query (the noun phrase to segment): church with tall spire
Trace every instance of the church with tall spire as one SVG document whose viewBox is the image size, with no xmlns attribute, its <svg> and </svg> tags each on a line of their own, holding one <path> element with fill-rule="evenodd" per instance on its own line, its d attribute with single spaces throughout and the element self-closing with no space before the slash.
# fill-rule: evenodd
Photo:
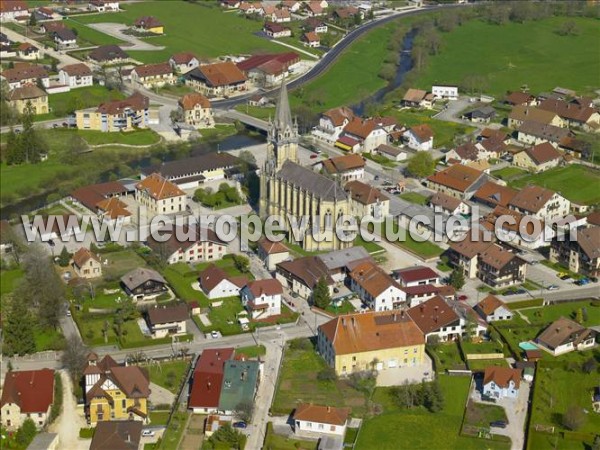
<svg viewBox="0 0 600 450">
<path fill-rule="evenodd" d="M 298 149 L 299 137 L 297 121 L 292 118 L 286 86 L 282 83 L 274 119 L 269 121 L 267 144 L 267 159 L 260 175 L 260 199 L 259 203 L 260 215 L 263 219 L 270 216 L 279 216 L 281 225 L 285 225 L 288 241 L 301 246 L 305 251 L 332 250 L 348 247 L 350 243 L 342 241 L 338 238 L 335 228 L 336 222 L 339 217 L 350 214 L 350 198 L 338 181 L 327 177 L 299 164 L 298 159 Z M 305 219 L 306 231 L 293 233 L 291 217 L 299 224 Z"/>
</svg>

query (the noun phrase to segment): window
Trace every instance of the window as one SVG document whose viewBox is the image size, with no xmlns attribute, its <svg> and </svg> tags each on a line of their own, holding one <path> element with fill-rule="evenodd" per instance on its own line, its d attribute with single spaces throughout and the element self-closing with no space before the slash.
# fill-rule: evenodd
<svg viewBox="0 0 600 450">
<path fill-rule="evenodd" d="M 126 408 L 126 399 L 123 399 L 122 402 L 122 409 L 125 410 Z"/>
<path fill-rule="evenodd" d="M 324 426 L 321 422 L 318 426 L 319 431 L 320 430 L 324 429 Z"/>
</svg>

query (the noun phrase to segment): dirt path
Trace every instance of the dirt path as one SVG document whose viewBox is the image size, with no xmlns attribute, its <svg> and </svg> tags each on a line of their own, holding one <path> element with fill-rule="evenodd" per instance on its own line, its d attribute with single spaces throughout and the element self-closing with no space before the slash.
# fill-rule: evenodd
<svg viewBox="0 0 600 450">
<path fill-rule="evenodd" d="M 71 380 L 66 371 L 62 370 L 60 372 L 63 388 L 63 402 L 61 414 L 53 424 L 49 427 L 49 432 L 59 433 L 60 444 L 60 448 L 72 450 L 89 450 L 90 440 L 84 440 L 79 438 L 79 429 L 87 426 L 85 419 L 77 410 L 77 406 L 73 392 Z"/>
</svg>

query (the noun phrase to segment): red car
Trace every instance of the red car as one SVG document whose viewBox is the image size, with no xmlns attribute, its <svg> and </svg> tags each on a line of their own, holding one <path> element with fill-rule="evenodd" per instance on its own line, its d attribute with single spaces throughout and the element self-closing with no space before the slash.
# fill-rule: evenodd
<svg viewBox="0 0 600 450">
<path fill-rule="evenodd" d="M 312 154 L 311 156 L 310 154 L 310 159 L 316 159 L 318 155 L 316 154 Z"/>
<path fill-rule="evenodd" d="M 462 301 L 466 301 L 468 298 L 468 296 L 466 295 L 460 295 L 458 298 L 458 300 Z"/>
</svg>

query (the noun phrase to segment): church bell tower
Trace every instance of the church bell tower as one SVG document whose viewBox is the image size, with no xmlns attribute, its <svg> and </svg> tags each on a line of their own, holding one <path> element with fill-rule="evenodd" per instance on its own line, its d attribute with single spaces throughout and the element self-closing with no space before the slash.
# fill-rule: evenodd
<svg viewBox="0 0 600 450">
<path fill-rule="evenodd" d="M 268 158 L 275 170 L 279 170 L 287 159 L 297 163 L 298 161 L 297 157 L 298 139 L 299 138 L 297 121 L 292 119 L 287 90 L 284 80 L 282 82 L 279 99 L 276 107 L 275 118 L 269 121 L 267 152 Z"/>
</svg>

